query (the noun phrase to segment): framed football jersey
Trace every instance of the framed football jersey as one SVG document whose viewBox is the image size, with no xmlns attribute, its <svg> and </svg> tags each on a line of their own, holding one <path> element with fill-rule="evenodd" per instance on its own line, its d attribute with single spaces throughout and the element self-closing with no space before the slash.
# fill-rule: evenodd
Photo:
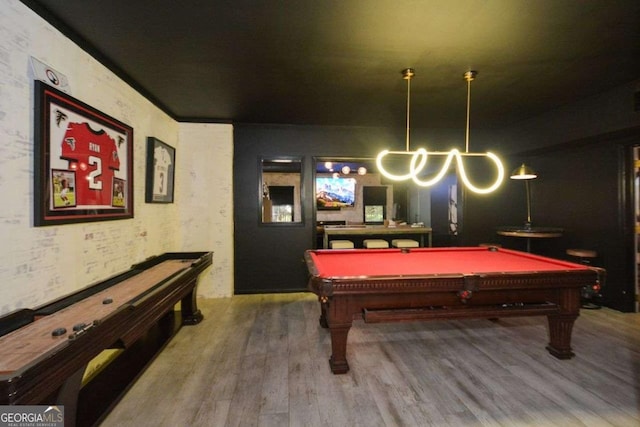
<svg viewBox="0 0 640 427">
<path fill-rule="evenodd" d="M 147 143 L 146 186 L 145 201 L 148 203 L 173 203 L 174 196 L 175 158 L 175 148 L 153 137 L 147 137 Z"/>
<path fill-rule="evenodd" d="M 67 223 L 133 218 L 133 128 L 40 81 L 35 81 L 34 200 L 34 226 L 40 226 Z"/>
</svg>

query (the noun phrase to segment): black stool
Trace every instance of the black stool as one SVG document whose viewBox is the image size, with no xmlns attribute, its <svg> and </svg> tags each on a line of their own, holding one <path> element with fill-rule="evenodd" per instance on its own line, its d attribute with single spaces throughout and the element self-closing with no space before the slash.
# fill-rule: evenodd
<svg viewBox="0 0 640 427">
<path fill-rule="evenodd" d="M 595 284 L 583 287 L 581 293 L 581 308 L 588 309 L 599 309 L 602 307 L 592 302 L 594 297 L 600 297 L 600 284 Z M 597 258 L 598 255 L 596 251 L 587 249 L 567 249 L 566 253 L 572 261 L 587 265 L 592 265 Z"/>
</svg>

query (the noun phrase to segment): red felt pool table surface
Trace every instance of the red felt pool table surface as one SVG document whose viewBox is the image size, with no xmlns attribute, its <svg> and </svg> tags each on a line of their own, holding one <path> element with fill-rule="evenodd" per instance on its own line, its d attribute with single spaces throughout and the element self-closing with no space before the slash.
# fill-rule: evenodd
<svg viewBox="0 0 640 427">
<path fill-rule="evenodd" d="M 330 366 L 334 374 L 346 373 L 349 369 L 346 357 L 347 336 L 353 320 L 360 318 L 367 323 L 464 318 L 485 318 L 494 319 L 503 317 L 545 315 L 548 319 L 550 340 L 547 349 L 552 355 L 561 359 L 571 358 L 574 354 L 570 344 L 573 325 L 579 314 L 581 288 L 603 283 L 606 272 L 602 269 L 517 251 L 491 247 L 459 247 L 455 248 L 434 248 L 359 250 L 309 250 L 304 254 L 310 276 L 308 288 L 319 297 L 321 311 L 320 324 L 330 330 L 332 347 Z"/>
<path fill-rule="evenodd" d="M 400 249 L 362 250 L 331 250 L 310 252 L 319 277 L 382 276 L 415 275 L 458 274 L 474 274 L 506 272 L 531 272 L 577 270 L 588 270 L 586 266 L 565 261 L 538 256 L 533 254 L 503 249 L 480 247 L 463 247 L 459 248 L 416 248 L 404 252 Z"/>
</svg>

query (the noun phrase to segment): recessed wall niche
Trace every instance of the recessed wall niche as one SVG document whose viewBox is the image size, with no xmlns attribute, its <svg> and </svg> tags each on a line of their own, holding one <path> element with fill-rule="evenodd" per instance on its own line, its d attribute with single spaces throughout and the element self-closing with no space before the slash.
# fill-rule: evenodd
<svg viewBox="0 0 640 427">
<path fill-rule="evenodd" d="M 263 224 L 276 224 L 280 225 L 299 224 L 303 222 L 301 193 L 302 189 L 302 158 L 283 157 L 261 158 L 259 162 L 260 173 L 259 212 L 259 221 Z"/>
<path fill-rule="evenodd" d="M 317 179 L 335 177 L 355 179 L 355 202 L 350 206 L 341 207 L 337 209 L 318 209 L 316 204 L 316 221 L 327 223 L 341 223 L 352 224 L 365 223 L 365 199 L 364 188 L 375 187 L 378 195 L 382 189 L 384 196 L 377 198 L 383 202 L 377 204 L 383 206 L 383 215 L 384 219 L 393 217 L 394 213 L 393 186 L 382 182 L 380 174 L 375 171 L 373 159 L 354 159 L 316 158 L 314 160 L 316 181 L 314 191 L 317 200 L 318 196 Z M 366 173 L 362 170 L 358 173 L 359 168 L 366 168 Z"/>
</svg>

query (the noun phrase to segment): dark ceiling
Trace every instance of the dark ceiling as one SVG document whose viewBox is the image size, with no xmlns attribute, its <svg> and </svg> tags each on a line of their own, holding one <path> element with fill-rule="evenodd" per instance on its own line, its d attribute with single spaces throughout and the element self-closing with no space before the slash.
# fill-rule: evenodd
<svg viewBox="0 0 640 427">
<path fill-rule="evenodd" d="M 411 83 L 411 127 L 436 128 L 465 126 L 467 87 L 462 74 L 471 68 L 480 72 L 471 87 L 471 118 L 474 127 L 501 127 L 632 81 L 640 76 L 640 0 L 212 0 L 190 1 L 160 0 L 22 0 L 172 116 L 181 121 L 214 121 L 238 123 L 382 126 L 405 126 L 407 86 L 399 71 L 410 66 L 417 71 Z M 51 64 L 65 74 L 64 64 Z"/>
</svg>

